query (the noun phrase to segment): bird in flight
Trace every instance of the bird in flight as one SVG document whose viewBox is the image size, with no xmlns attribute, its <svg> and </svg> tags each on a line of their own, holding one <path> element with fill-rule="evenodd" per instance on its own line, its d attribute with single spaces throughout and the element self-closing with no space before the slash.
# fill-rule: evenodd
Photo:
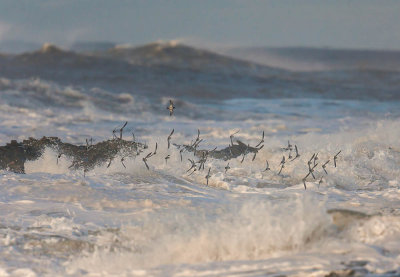
<svg viewBox="0 0 400 277">
<path fill-rule="evenodd" d="M 169 110 L 170 114 L 170 116 L 172 116 L 174 111 L 175 107 L 172 100 L 169 100 L 169 106 L 166 108 Z"/>
</svg>

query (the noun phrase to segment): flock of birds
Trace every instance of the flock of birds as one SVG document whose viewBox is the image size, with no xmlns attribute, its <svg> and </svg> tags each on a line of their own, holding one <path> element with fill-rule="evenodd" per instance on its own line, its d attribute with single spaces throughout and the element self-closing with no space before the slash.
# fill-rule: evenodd
<svg viewBox="0 0 400 277">
<path fill-rule="evenodd" d="M 172 144 L 180 150 L 180 155 L 181 163 L 183 160 L 182 153 L 188 149 L 193 150 L 194 157 L 196 157 L 196 150 L 199 157 L 198 162 L 193 159 L 187 159 L 190 163 L 190 167 L 186 172 L 189 176 L 198 171 L 204 170 L 207 159 L 210 153 L 216 150 L 216 147 L 212 150 L 197 150 L 198 145 L 204 140 L 200 138 L 200 130 L 198 130 L 197 136 L 193 142 L 193 139 L 190 145 L 182 145 Z M 280 175 L 288 162 L 292 162 L 301 156 L 298 149 L 297 145 L 292 145 L 289 140 L 287 146 L 281 149 L 288 153 L 287 158 L 284 154 L 279 165 L 280 168 L 277 174 Z M 302 180 L 304 185 L 304 189 L 307 189 L 307 179 L 310 175 L 315 181 L 316 179 L 314 172 L 319 164 L 317 161 L 319 160 L 318 153 L 314 153 L 307 162 L 308 172 Z M 147 154 L 142 160 L 149 171 L 150 169 L 148 162 L 149 159 L 157 154 L 158 147 L 158 143 L 156 142 L 154 151 Z M 258 149 L 254 153 L 252 160 L 253 162 L 256 157 L 257 151 L 263 148 L 265 134 L 263 130 L 261 141 L 252 149 Z M 169 105 L 167 106 L 170 116 L 173 115 L 175 108 L 173 101 L 169 99 Z M 115 138 L 118 138 L 115 134 L 119 129 L 120 136 L 119 138 L 122 139 L 122 134 L 123 130 L 127 124 L 126 122 L 121 128 L 114 129 L 113 134 Z M 330 158 L 321 165 L 325 175 L 328 175 L 327 166 L 331 161 Z M 167 138 L 167 146 L 170 150 L 172 136 L 174 133 L 174 128 Z M 243 156 L 241 162 L 242 164 L 246 156 L 249 152 L 250 147 L 248 144 L 242 154 Z M 207 174 L 205 177 L 207 186 L 209 184 L 209 180 L 211 177 L 211 167 L 209 167 Z M 341 150 L 333 156 L 333 162 L 335 168 L 337 165 L 337 160 Z M 238 131 L 230 135 L 230 141 L 229 150 L 233 145 L 233 141 L 234 135 L 240 131 Z M 270 171 L 271 169 L 268 160 L 266 160 L 266 167 L 262 172 Z M 226 174 L 230 168 L 231 168 L 229 162 L 224 168 Z M 167 164 L 171 156 L 168 154 L 164 159 Z M 324 176 L 322 176 L 318 183 L 318 188 L 323 181 Z M 124 167 L 124 157 L 120 160 Z M 135 141 L 134 134 L 133 137 Z"/>
</svg>

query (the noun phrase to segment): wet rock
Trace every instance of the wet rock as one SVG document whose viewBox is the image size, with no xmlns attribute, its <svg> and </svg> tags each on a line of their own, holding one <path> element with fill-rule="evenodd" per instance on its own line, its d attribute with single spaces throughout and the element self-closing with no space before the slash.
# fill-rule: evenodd
<svg viewBox="0 0 400 277">
<path fill-rule="evenodd" d="M 58 137 L 44 137 L 40 139 L 30 138 L 21 142 L 14 140 L 4 146 L 0 146 L 0 169 L 8 170 L 17 173 L 25 173 L 24 162 L 35 160 L 41 157 L 46 148 L 53 148 L 58 154 L 58 158 L 63 155 L 72 159 L 71 169 L 83 169 L 86 171 L 92 170 L 95 166 L 110 162 L 119 155 L 123 157 L 134 157 L 140 154 L 147 146 L 139 142 L 132 141 L 128 141 L 118 138 L 104 141 L 91 145 L 76 145 L 62 142 Z"/>
</svg>

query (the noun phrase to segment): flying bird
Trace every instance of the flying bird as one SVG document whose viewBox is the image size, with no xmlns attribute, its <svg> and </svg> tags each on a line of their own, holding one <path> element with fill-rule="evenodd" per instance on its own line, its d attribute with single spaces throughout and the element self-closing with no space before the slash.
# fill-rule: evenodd
<svg viewBox="0 0 400 277">
<path fill-rule="evenodd" d="M 318 186 L 318 190 L 319 188 L 321 183 L 323 183 L 323 177 L 321 177 L 321 179 L 319 181 Z"/>
<path fill-rule="evenodd" d="M 57 163 L 58 165 L 58 160 L 61 158 L 62 154 L 61 152 L 57 157 Z"/>
<path fill-rule="evenodd" d="M 335 168 L 337 164 L 336 162 L 337 160 L 337 156 L 341 153 L 341 149 L 334 157 L 334 164 Z"/>
<path fill-rule="evenodd" d="M 167 139 L 168 145 L 168 150 L 170 147 L 170 140 L 172 136 L 173 132 L 174 134 L 174 128 L 169 135 Z"/>
<path fill-rule="evenodd" d="M 122 157 L 121 160 L 121 162 L 124 167 L 125 169 L 126 167 L 124 163 L 124 161 L 125 157 Z"/>
<path fill-rule="evenodd" d="M 297 145 L 295 145 L 295 149 L 296 155 L 291 161 L 293 161 L 298 158 L 300 157 L 300 155 L 298 151 Z"/>
<path fill-rule="evenodd" d="M 209 179 L 211 177 L 210 173 L 211 167 L 210 167 L 206 176 L 205 177 L 207 180 L 207 185 L 208 187 Z"/>
<path fill-rule="evenodd" d="M 149 167 L 147 163 L 147 159 L 151 157 L 152 156 L 152 152 L 149 153 L 149 155 L 148 153 L 146 157 L 142 159 L 145 164 L 146 167 L 149 171 Z"/>
<path fill-rule="evenodd" d="M 226 174 L 229 169 L 230 169 L 229 162 L 225 168 L 225 172 Z"/>
<path fill-rule="evenodd" d="M 188 158 L 189 162 L 190 160 L 191 166 L 186 172 L 188 172 L 192 169 L 195 168 L 196 170 L 196 164 L 193 160 L 189 159 Z"/>
<path fill-rule="evenodd" d="M 326 170 L 326 165 L 331 161 L 329 160 L 323 164 L 322 167 L 326 174 L 328 174 L 328 172 Z"/>
<path fill-rule="evenodd" d="M 265 170 L 263 171 L 267 171 L 270 170 L 269 164 L 267 159 L 266 161 L 267 165 Z"/>
<path fill-rule="evenodd" d="M 256 148 L 264 142 L 264 138 L 265 134 L 263 130 L 262 137 L 261 141 L 254 147 Z"/>
<path fill-rule="evenodd" d="M 152 155 L 150 156 L 152 156 L 156 155 L 158 146 L 157 142 L 156 141 L 155 149 Z"/>
<path fill-rule="evenodd" d="M 174 111 L 175 107 L 172 100 L 169 100 L 169 106 L 166 108 L 169 110 L 170 116 L 172 116 Z"/>
</svg>

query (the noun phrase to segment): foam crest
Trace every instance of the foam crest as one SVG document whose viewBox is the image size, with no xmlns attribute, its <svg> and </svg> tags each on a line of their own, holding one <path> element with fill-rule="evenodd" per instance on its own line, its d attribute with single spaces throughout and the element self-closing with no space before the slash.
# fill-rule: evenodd
<svg viewBox="0 0 400 277">
<path fill-rule="evenodd" d="M 69 271 L 86 270 L 93 272 L 106 272 L 110 274 L 121 274 L 130 270 L 148 268 L 166 264 L 202 263 L 208 262 L 236 260 L 255 260 L 273 257 L 289 252 L 295 252 L 306 249 L 309 244 L 317 243 L 329 229 L 330 219 L 324 211 L 323 205 L 306 196 L 291 199 L 287 202 L 273 205 L 260 199 L 256 201 L 234 201 L 225 206 L 207 210 L 189 208 L 184 210 L 169 211 L 161 214 L 151 215 L 145 220 L 136 226 L 127 226 L 123 227 L 118 237 L 124 241 L 125 250 L 110 251 L 109 245 L 111 241 L 102 240 L 102 244 L 95 253 L 72 260 L 68 265 Z"/>
</svg>

